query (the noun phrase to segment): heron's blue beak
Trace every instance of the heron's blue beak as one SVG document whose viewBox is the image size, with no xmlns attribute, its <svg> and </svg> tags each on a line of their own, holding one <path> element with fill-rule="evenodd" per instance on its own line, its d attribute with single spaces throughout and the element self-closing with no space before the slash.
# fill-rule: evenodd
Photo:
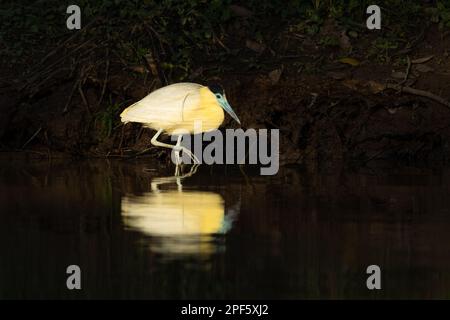
<svg viewBox="0 0 450 320">
<path fill-rule="evenodd" d="M 220 105 L 234 120 L 238 122 L 238 124 L 242 124 L 241 123 L 238 117 L 235 113 L 234 111 L 228 102 L 225 97 L 222 97 L 222 98 L 218 100 Z"/>
</svg>

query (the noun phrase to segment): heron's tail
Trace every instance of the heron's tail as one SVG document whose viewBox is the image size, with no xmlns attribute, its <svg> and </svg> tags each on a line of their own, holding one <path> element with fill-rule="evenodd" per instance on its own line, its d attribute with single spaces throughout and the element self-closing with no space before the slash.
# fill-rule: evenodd
<svg viewBox="0 0 450 320">
<path fill-rule="evenodd" d="M 120 113 L 121 121 L 124 123 L 132 122 L 136 121 L 135 117 L 129 114 L 130 109 L 136 105 L 138 103 L 134 103 L 122 111 L 121 115 Z"/>
</svg>

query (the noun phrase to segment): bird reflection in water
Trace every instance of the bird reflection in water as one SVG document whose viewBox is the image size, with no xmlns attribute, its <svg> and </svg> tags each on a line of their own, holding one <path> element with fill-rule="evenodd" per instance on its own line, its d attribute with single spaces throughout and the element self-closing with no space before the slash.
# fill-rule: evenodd
<svg viewBox="0 0 450 320">
<path fill-rule="evenodd" d="M 138 196 L 124 196 L 121 202 L 123 222 L 127 229 L 137 231 L 151 237 L 148 245 L 153 252 L 168 255 L 193 255 L 205 257 L 225 249 L 224 236 L 231 228 L 233 222 L 236 218 L 239 211 L 240 201 L 225 212 L 225 202 L 222 196 L 218 193 L 210 191 L 188 190 L 183 190 L 182 180 L 187 176 L 179 177 L 168 177 L 154 178 L 151 183 L 151 192 Z M 161 189 L 160 185 L 176 185 L 176 189 Z"/>
</svg>

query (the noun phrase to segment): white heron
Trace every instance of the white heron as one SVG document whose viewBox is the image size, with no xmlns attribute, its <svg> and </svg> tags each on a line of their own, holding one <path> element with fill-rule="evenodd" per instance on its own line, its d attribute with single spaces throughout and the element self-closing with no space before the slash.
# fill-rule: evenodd
<svg viewBox="0 0 450 320">
<path fill-rule="evenodd" d="M 181 175 L 179 167 L 181 163 L 180 151 L 186 152 L 195 163 L 199 163 L 198 159 L 192 152 L 181 145 L 182 133 L 192 133 L 208 132 L 217 129 L 222 123 L 224 119 L 224 109 L 235 120 L 240 124 L 239 119 L 228 102 L 223 87 L 217 84 L 206 86 L 194 83 L 176 83 L 158 89 L 127 108 L 120 114 L 122 122 L 136 122 L 141 123 L 146 127 L 157 130 L 157 133 L 151 138 L 151 143 L 156 146 L 174 149 L 176 165 L 175 176 Z M 173 135 L 178 135 L 177 143 L 173 145 L 158 141 L 158 137 L 164 132 Z M 198 124 L 200 124 L 201 131 L 197 132 Z"/>
</svg>

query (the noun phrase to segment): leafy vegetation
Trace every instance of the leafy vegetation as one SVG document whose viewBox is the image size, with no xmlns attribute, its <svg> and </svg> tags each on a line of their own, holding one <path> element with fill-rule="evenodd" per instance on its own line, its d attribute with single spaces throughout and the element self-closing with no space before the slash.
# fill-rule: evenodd
<svg viewBox="0 0 450 320">
<path fill-rule="evenodd" d="M 117 115 L 120 109 L 120 104 L 118 103 L 112 103 L 111 98 L 109 103 L 105 109 L 97 113 L 96 117 L 96 121 L 99 125 L 102 139 L 107 138 L 109 138 L 113 130 L 113 126 L 115 122 L 116 120 L 117 122 Z"/>
<path fill-rule="evenodd" d="M 126 137 L 116 135 L 120 124 L 119 114 L 123 107 L 166 83 L 181 81 L 204 82 L 217 76 L 229 80 L 229 74 L 249 74 L 262 84 L 269 80 L 273 86 L 281 79 L 289 80 L 311 75 L 326 75 L 330 70 L 357 66 L 367 64 L 390 64 L 396 67 L 408 65 L 408 55 L 429 33 L 428 26 L 440 27 L 444 38 L 450 25 L 450 5 L 447 0 L 386 0 L 375 1 L 382 9 L 382 29 L 370 31 L 366 28 L 366 7 L 374 2 L 366 0 L 183 0 L 76 0 L 82 14 L 81 30 L 71 31 L 66 28 L 67 6 L 75 3 L 69 0 L 0 1 L 0 86 L 13 89 L 19 103 L 13 103 L 16 109 L 25 104 L 56 117 L 63 123 L 75 115 L 83 123 L 81 132 L 72 145 L 94 145 L 91 140 L 122 142 Z M 46 98 L 55 94 L 54 105 L 40 108 Z M 60 137 L 64 136 L 56 125 L 41 131 L 46 134 L 52 130 Z M 336 71 L 330 79 L 343 79 L 343 72 Z M 10 130 L 10 137 L 17 131 Z M 25 134 L 32 136 L 35 131 Z"/>
<path fill-rule="evenodd" d="M 333 18 L 350 30 L 363 28 L 367 16 L 365 10 L 371 1 L 361 0 L 248 0 L 244 5 L 250 13 L 244 23 L 235 22 L 241 18 L 230 9 L 235 3 L 230 0 L 190 0 L 186 1 L 170 0 L 156 1 L 148 0 L 142 1 L 100 0 L 94 1 L 80 0 L 76 2 L 82 9 L 82 26 L 97 18 L 101 18 L 101 27 L 93 28 L 90 35 L 104 38 L 108 37 L 127 50 L 119 51 L 127 61 L 140 61 L 141 56 L 149 53 L 157 47 L 163 67 L 181 78 L 186 77 L 201 52 L 202 58 L 215 57 L 225 62 L 228 55 L 237 56 L 238 51 L 230 49 L 238 38 L 233 27 L 237 23 L 242 34 L 260 42 L 266 42 L 277 32 L 287 26 L 298 25 L 303 26 L 307 34 L 317 34 L 326 18 Z M 48 50 L 49 46 L 72 34 L 65 27 L 66 9 L 70 1 L 47 0 L 39 0 L 32 2 L 19 0 L 2 3 L 0 9 L 0 26 L 1 56 L 12 58 L 12 62 L 24 60 L 27 56 Z M 429 21 L 438 23 L 442 28 L 450 26 L 450 5 L 442 0 L 424 10 L 423 1 L 415 0 L 387 0 L 378 1 L 383 10 L 383 25 L 388 26 L 381 36 L 389 39 L 403 37 L 408 33 L 417 32 L 417 18 L 427 15 Z M 385 44 L 376 43 L 375 47 L 385 50 Z M 325 39 L 325 44 L 335 44 L 331 39 Z"/>
</svg>

